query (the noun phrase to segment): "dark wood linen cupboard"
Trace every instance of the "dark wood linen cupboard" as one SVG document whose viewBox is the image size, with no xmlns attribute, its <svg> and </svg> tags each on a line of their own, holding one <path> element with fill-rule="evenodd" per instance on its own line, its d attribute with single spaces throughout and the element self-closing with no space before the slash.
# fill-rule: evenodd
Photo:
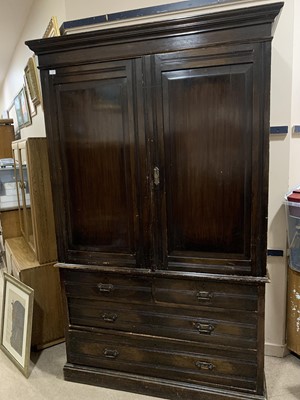
<svg viewBox="0 0 300 400">
<path fill-rule="evenodd" d="M 225 400 L 230 399 L 265 399 L 264 376 L 264 290 L 266 281 L 266 256 L 270 67 L 272 24 L 283 2 L 192 17 L 37 40 L 26 42 L 39 58 L 53 193 L 58 247 L 58 258 L 67 316 L 66 327 L 67 362 L 64 368 L 65 379 L 173 399 Z"/>
</svg>

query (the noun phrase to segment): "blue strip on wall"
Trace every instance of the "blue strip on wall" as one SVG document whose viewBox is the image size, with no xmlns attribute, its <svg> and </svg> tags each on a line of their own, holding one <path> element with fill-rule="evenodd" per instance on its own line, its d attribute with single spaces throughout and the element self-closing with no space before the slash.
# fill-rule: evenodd
<svg viewBox="0 0 300 400">
<path fill-rule="evenodd" d="M 161 5 L 157 6 L 131 10 L 127 11 L 92 17 L 69 21 L 64 22 L 61 26 L 61 34 L 64 34 L 66 30 L 70 29 L 102 23 L 134 18 L 149 16 L 170 12 L 182 11 L 195 8 L 212 5 L 220 5 L 226 3 L 240 2 L 238 0 L 191 0 L 189 1 L 182 1 L 177 3 L 173 3 Z"/>
<path fill-rule="evenodd" d="M 298 133 L 296 134 L 300 133 L 300 126 L 299 125 L 295 125 L 293 128 L 293 133 Z"/>
<path fill-rule="evenodd" d="M 287 134 L 288 132 L 288 126 L 272 126 L 274 127 L 270 127 L 270 134 Z"/>
<path fill-rule="evenodd" d="M 274 250 L 268 249 L 267 251 L 267 255 L 270 256 L 283 257 L 284 255 L 284 251 L 282 250 Z"/>
</svg>

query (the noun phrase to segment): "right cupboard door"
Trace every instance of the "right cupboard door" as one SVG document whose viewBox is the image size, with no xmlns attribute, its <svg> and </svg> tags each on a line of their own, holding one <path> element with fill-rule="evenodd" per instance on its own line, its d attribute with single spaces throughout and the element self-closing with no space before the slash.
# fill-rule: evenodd
<svg viewBox="0 0 300 400">
<path fill-rule="evenodd" d="M 164 229 L 160 230 L 162 244 L 160 251 L 161 268 L 169 269 L 232 273 L 255 273 L 253 263 L 259 251 L 260 227 L 261 210 L 258 199 L 262 194 L 263 176 L 256 173 L 261 169 L 264 140 L 264 117 L 259 111 L 259 94 L 263 88 L 257 56 L 261 50 L 244 46 L 232 53 L 231 48 L 194 50 L 155 56 L 155 96 L 157 107 L 157 144 L 161 150 L 158 165 L 160 172 L 160 189 L 157 193 Z"/>
</svg>

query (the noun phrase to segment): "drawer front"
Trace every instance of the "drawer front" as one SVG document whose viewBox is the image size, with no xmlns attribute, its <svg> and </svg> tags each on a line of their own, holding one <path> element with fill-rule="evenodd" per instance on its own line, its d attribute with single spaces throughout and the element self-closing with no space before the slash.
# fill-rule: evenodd
<svg viewBox="0 0 300 400">
<path fill-rule="evenodd" d="M 68 303 L 70 322 L 73 325 L 78 325 L 105 328 L 167 337 L 184 340 L 188 340 L 217 345 L 239 347 L 247 349 L 256 349 L 257 345 L 257 327 L 256 314 L 247 312 L 241 313 L 239 311 L 231 310 L 217 311 L 213 309 L 205 310 L 184 310 L 186 313 L 178 313 L 177 309 L 158 306 L 129 304 L 122 304 L 111 302 L 106 302 L 86 300 L 74 298 L 69 298 Z"/>
<path fill-rule="evenodd" d="M 152 302 L 151 279 L 141 277 L 121 277 L 110 274 L 106 274 L 97 272 L 92 272 L 70 271 L 65 270 L 60 272 L 65 285 L 65 292 L 67 297 L 95 300 L 118 302 Z"/>
<path fill-rule="evenodd" d="M 224 308 L 233 310 L 252 311 L 256 311 L 258 305 L 257 298 L 258 298 L 256 286 L 245 285 L 217 282 L 199 280 L 154 279 L 153 286 L 153 293 L 154 301 L 159 304 L 174 304 L 178 306 L 202 306 Z"/>
<path fill-rule="evenodd" d="M 207 385 L 216 385 L 223 387 L 234 387 L 255 390 L 256 384 L 257 365 L 255 359 L 249 361 L 238 360 L 230 357 L 230 352 L 227 352 L 227 356 L 214 350 L 210 350 L 204 347 L 181 344 L 175 341 L 151 338 L 144 339 L 137 335 L 127 335 L 84 332 L 75 330 L 69 332 L 68 349 L 68 362 L 102 368 L 123 371 L 186 382 L 195 383 L 203 383 Z"/>
<path fill-rule="evenodd" d="M 256 311 L 258 306 L 257 286 L 207 281 L 199 279 L 189 280 L 182 280 L 158 278 L 154 278 L 150 276 L 144 276 L 134 277 L 127 275 L 122 276 L 99 272 L 86 272 L 70 270 L 62 270 L 61 275 L 64 282 L 67 297 L 73 297 L 97 300 L 102 300 L 119 302 L 146 303 L 164 304 L 178 308 L 179 306 L 184 308 L 199 307 L 213 307 L 233 310 L 252 311 Z"/>
</svg>

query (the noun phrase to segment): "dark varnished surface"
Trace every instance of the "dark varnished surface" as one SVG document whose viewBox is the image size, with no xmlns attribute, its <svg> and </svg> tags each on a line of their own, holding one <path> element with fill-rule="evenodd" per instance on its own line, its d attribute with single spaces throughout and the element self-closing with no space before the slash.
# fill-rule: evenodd
<svg viewBox="0 0 300 400">
<path fill-rule="evenodd" d="M 137 335 L 123 335 L 119 333 L 115 335 L 112 331 L 110 335 L 99 331 L 94 333 L 70 330 L 69 335 L 69 352 L 68 361 L 79 365 L 81 358 L 85 365 L 123 371 L 163 378 L 168 378 L 179 381 L 187 380 L 191 383 L 201 382 L 210 385 L 216 383 L 224 387 L 242 387 L 249 390 L 255 389 L 256 366 L 255 362 L 231 358 L 229 352 L 224 354 L 204 348 L 200 346 L 180 344 L 180 351 L 178 351 L 178 343 L 170 340 L 148 339 L 147 343 Z M 210 370 L 202 369 L 196 365 L 198 361 L 212 366 Z"/>
<path fill-rule="evenodd" d="M 191 252 L 200 252 L 203 256 L 218 253 L 220 257 L 235 255 L 246 258 L 250 257 L 249 234 L 251 225 L 249 197 L 251 190 L 251 171 L 250 167 L 251 153 L 251 136 L 248 124 L 244 122 L 252 119 L 251 112 L 252 95 L 251 64 L 202 67 L 201 57 L 198 68 L 191 68 L 190 63 L 179 60 L 181 69 L 170 71 L 165 70 L 161 73 L 164 113 L 163 118 L 166 167 L 166 190 L 168 245 L 168 255 L 180 255 Z M 172 61 L 167 66 L 173 70 Z M 196 54 L 192 53 L 194 65 Z"/>
<path fill-rule="evenodd" d="M 46 118 L 55 200 L 59 261 L 71 263 L 135 266 L 184 271 L 265 275 L 265 261 L 267 197 L 267 148 L 269 71 L 263 60 L 270 55 L 270 36 L 272 19 L 282 6 L 278 5 L 249 8 L 241 20 L 238 11 L 212 15 L 173 22 L 173 36 L 170 29 L 171 22 L 162 22 L 131 29 L 140 35 L 129 37 L 125 47 L 123 40 L 127 31 L 123 28 L 94 34 L 72 35 L 58 39 L 49 39 L 47 51 L 43 41 L 30 42 L 30 46 L 38 51 L 45 96 L 45 107 L 57 113 L 58 120 Z M 160 171 L 160 184 L 156 186 L 153 181 L 153 171 L 156 166 Z M 123 56 L 124 61 L 108 61 Z M 260 44 L 256 41 L 260 35 L 264 38 Z M 47 68 L 56 71 L 50 77 Z M 93 47 L 87 45 L 89 40 L 94 43 Z M 164 49 L 168 52 L 154 55 Z M 98 34 L 101 40 L 95 41 Z"/>
<path fill-rule="evenodd" d="M 120 265 L 151 265 L 155 268 L 206 270 L 206 264 L 214 264 L 214 258 L 218 266 L 216 272 L 223 271 L 256 274 L 258 252 L 262 236 L 258 236 L 261 207 L 257 200 L 263 184 L 262 176 L 256 174 L 259 153 L 263 150 L 263 136 L 252 105 L 257 96 L 253 78 L 259 67 L 253 68 L 253 54 L 259 54 L 263 49 L 256 45 L 245 54 L 232 56 L 232 48 L 223 48 L 224 56 L 217 58 L 216 51 L 171 53 L 165 58 L 146 58 L 142 66 L 138 60 L 114 65 L 99 65 L 97 73 L 95 66 L 78 68 L 65 68 L 54 77 L 51 89 L 58 103 L 58 137 L 52 138 L 57 145 L 64 174 L 55 178 L 55 185 L 61 184 L 58 194 L 56 207 L 67 210 L 59 216 L 57 228 L 63 246 L 61 260 L 70 262 L 99 263 L 108 264 L 114 257 Z M 139 101 L 150 101 L 153 108 L 144 103 L 145 117 L 140 116 L 139 102 L 135 95 L 139 90 L 142 96 Z M 154 166 L 160 169 L 160 182 L 156 186 L 153 179 Z M 154 78 L 139 82 L 138 76 L 152 75 L 155 71 Z M 258 150 L 253 157 L 252 142 L 255 138 Z M 145 118 L 145 132 L 141 130 L 142 118 Z M 255 136 L 251 133 L 255 127 Z"/>
<path fill-rule="evenodd" d="M 175 399 L 220 400 L 264 399 L 263 357 L 264 335 L 264 293 L 266 256 L 270 61 L 272 23 L 283 4 L 282 3 L 203 16 L 29 42 L 29 46 L 38 54 L 41 71 L 58 243 L 58 258 L 65 299 L 68 362 L 64 370 L 66 379 Z M 159 182 L 154 182 L 154 167 L 159 168 Z"/>
<path fill-rule="evenodd" d="M 128 120 L 126 84 L 125 78 L 103 81 L 92 81 L 88 83 L 69 84 L 59 85 L 58 94 L 60 103 L 59 116 L 61 123 L 61 146 L 66 166 L 66 192 L 69 196 L 70 208 L 69 222 L 70 226 L 69 241 L 70 248 L 83 247 L 92 248 L 101 246 L 103 250 L 130 252 L 134 250 L 131 245 L 133 233 L 133 213 L 131 209 L 132 202 L 130 188 L 125 186 L 130 180 L 128 145 Z"/>
</svg>

